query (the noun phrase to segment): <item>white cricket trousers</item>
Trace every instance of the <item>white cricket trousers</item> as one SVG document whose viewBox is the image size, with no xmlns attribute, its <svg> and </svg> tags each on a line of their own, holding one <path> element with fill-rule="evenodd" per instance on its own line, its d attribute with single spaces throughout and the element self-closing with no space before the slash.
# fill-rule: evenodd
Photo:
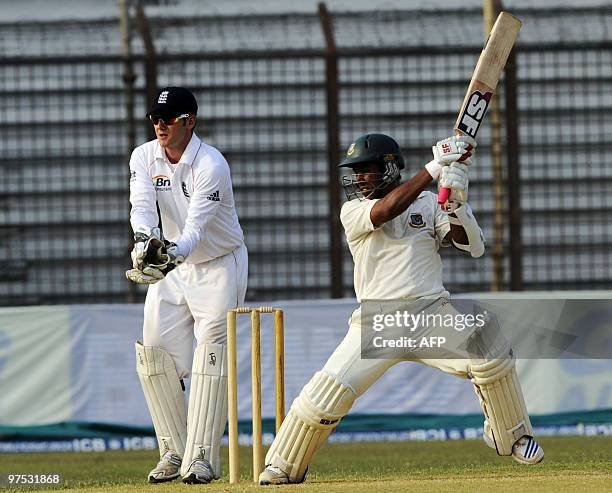
<svg viewBox="0 0 612 493">
<path fill-rule="evenodd" d="M 347 334 L 329 358 L 322 371 L 337 377 L 345 385 L 351 388 L 357 396 L 361 396 L 389 369 L 396 364 L 408 360 L 402 359 L 361 359 L 361 327 L 358 312 L 353 314 L 349 320 L 349 329 Z M 453 359 L 449 358 L 431 359 L 415 359 L 409 360 L 418 362 L 441 370 L 449 374 L 463 378 L 467 378 L 469 363 L 469 359 Z M 439 313 L 456 313 L 451 305 L 447 304 Z"/>
<path fill-rule="evenodd" d="M 144 308 L 143 345 L 160 347 L 166 350 L 173 359 L 180 378 L 187 378 L 190 374 L 194 351 L 194 337 L 198 345 L 207 343 L 218 344 L 226 344 L 226 321 L 227 311 L 243 304 L 247 287 L 248 265 L 247 247 L 243 245 L 235 251 L 207 262 L 197 264 L 183 263 L 172 271 L 162 280 L 148 287 Z"/>
</svg>

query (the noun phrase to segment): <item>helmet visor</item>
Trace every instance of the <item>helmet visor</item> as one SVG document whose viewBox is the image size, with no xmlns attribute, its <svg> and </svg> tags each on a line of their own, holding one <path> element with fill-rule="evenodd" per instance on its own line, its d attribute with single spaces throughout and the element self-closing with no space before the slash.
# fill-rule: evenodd
<svg viewBox="0 0 612 493">
<path fill-rule="evenodd" d="M 383 181 L 383 173 L 354 173 L 342 176 L 341 182 L 348 200 L 356 199 L 363 200 L 376 198 L 377 194 L 377 191 L 384 189 L 386 185 Z"/>
<path fill-rule="evenodd" d="M 379 198 L 382 195 L 378 192 L 386 189 L 400 179 L 400 171 L 396 162 L 388 162 L 385 166 L 384 173 L 377 172 L 359 173 L 348 174 L 341 177 L 341 182 L 346 194 L 348 201 L 356 198 L 360 200 Z"/>
</svg>

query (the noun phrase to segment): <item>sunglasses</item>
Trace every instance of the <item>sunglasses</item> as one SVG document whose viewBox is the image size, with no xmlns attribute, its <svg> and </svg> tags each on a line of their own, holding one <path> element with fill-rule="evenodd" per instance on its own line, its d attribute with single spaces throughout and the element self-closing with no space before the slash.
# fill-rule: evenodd
<svg viewBox="0 0 612 493">
<path fill-rule="evenodd" d="M 191 115 L 187 114 L 182 114 L 178 116 L 170 118 L 164 118 L 159 115 L 149 115 L 149 118 L 153 125 L 159 125 L 161 120 L 167 126 L 171 126 L 177 124 L 180 120 L 188 118 Z"/>
</svg>

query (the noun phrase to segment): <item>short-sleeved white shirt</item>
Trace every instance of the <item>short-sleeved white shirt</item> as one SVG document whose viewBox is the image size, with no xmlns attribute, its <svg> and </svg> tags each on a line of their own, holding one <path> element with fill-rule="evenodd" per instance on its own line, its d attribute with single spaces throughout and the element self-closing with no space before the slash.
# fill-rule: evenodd
<svg viewBox="0 0 612 493">
<path fill-rule="evenodd" d="M 354 262 L 354 286 L 358 301 L 366 300 L 398 299 L 440 295 L 445 292 L 442 280 L 442 262 L 438 251 L 450 229 L 450 224 L 447 214 L 443 212 L 437 202 L 437 195 L 424 190 L 418 197 L 402 214 L 378 228 L 373 227 L 369 212 L 378 200 L 352 200 L 345 203 L 341 211 L 341 219 Z"/>
<path fill-rule="evenodd" d="M 177 165 L 171 166 L 157 140 L 150 141 L 138 147 L 133 151 L 130 161 L 130 201 L 132 205 L 130 217 L 132 228 L 143 226 L 150 228 L 158 226 L 157 202 L 159 206 L 164 237 L 177 244 L 180 252 L 186 256 L 186 262 L 197 264 L 226 255 L 243 245 L 243 233 L 236 213 L 229 166 L 220 152 L 215 148 L 203 142 L 194 133 Z"/>
</svg>

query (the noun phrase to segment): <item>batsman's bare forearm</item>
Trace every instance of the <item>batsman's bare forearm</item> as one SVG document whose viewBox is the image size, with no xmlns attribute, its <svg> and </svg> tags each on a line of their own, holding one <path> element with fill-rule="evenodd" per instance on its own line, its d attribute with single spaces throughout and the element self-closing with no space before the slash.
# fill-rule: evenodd
<svg viewBox="0 0 612 493">
<path fill-rule="evenodd" d="M 409 180 L 399 185 L 376 203 L 370 211 L 370 218 L 374 226 L 378 227 L 400 215 L 411 205 L 431 182 L 433 178 L 426 169 L 423 169 Z"/>
</svg>

